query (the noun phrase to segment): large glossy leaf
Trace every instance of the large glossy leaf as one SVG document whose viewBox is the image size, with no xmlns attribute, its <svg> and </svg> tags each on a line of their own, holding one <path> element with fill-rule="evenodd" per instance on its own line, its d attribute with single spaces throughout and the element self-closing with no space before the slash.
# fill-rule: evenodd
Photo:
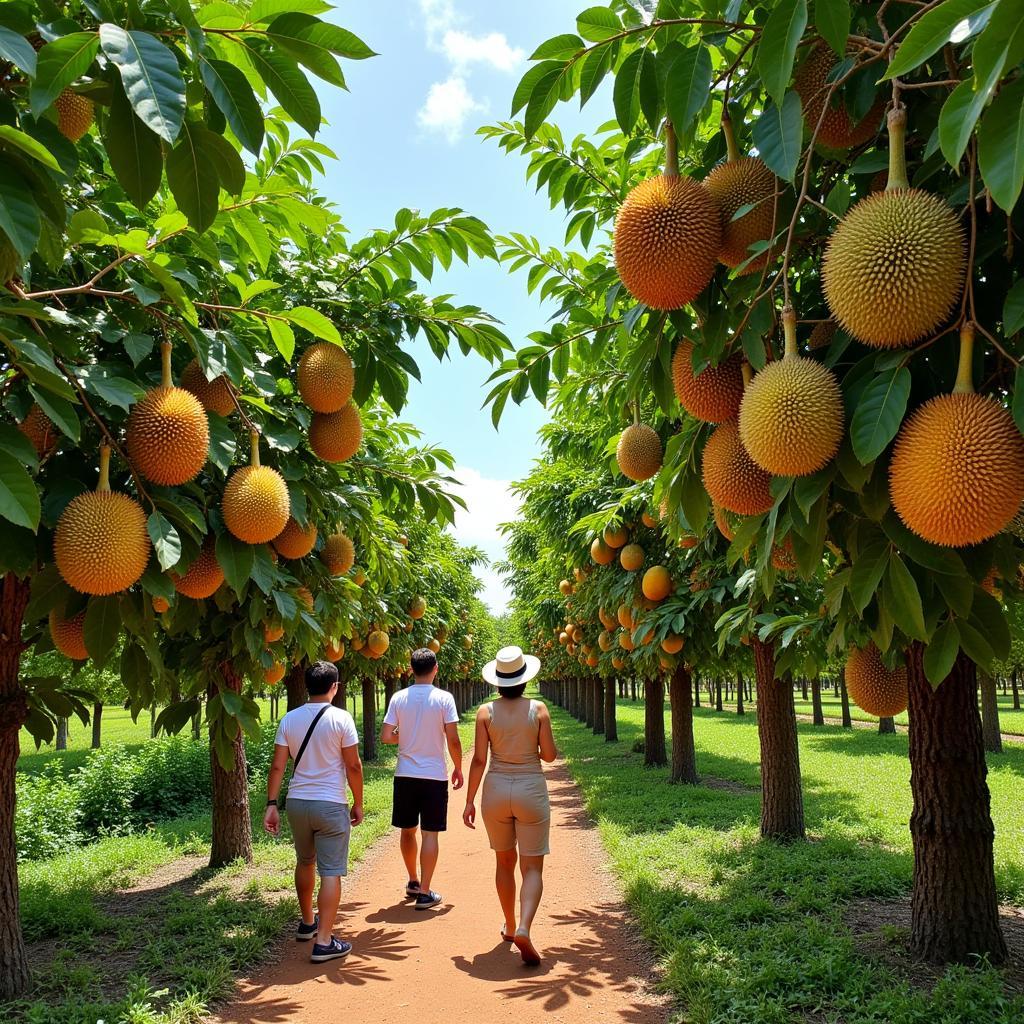
<svg viewBox="0 0 1024 1024">
<path fill-rule="evenodd" d="M 696 46 L 686 49 L 675 58 L 667 71 L 665 85 L 665 99 L 668 116 L 679 136 L 684 133 L 707 101 L 710 94 L 712 75 L 712 64 L 709 50 L 699 42 Z"/>
<path fill-rule="evenodd" d="M 41 512 L 39 493 L 31 476 L 18 459 L 8 451 L 0 449 L 0 516 L 12 523 L 33 530 L 38 528 Z"/>
<path fill-rule="evenodd" d="M 596 6 L 587 9 L 577 16 L 577 31 L 583 39 L 593 42 L 603 41 L 619 33 L 623 27 L 618 17 L 607 7 Z"/>
<path fill-rule="evenodd" d="M 138 119 L 123 89 L 114 88 L 109 114 L 105 120 L 103 136 L 110 162 L 119 183 L 138 209 L 143 209 L 156 193 L 161 181 L 163 158 L 159 137 Z"/>
<path fill-rule="evenodd" d="M 927 640 L 927 634 L 921 597 L 916 581 L 904 562 L 898 554 L 893 554 L 889 561 L 886 576 L 886 595 L 889 612 L 896 624 L 908 637 L 919 640 Z"/>
<path fill-rule="evenodd" d="M 0 125 L 0 146 L 5 149 L 16 149 L 38 161 L 50 169 L 56 171 L 61 171 L 61 166 L 51 152 L 40 142 L 27 133 L 9 125 Z"/>
<path fill-rule="evenodd" d="M 264 122 L 261 109 L 251 86 L 241 70 L 225 61 L 201 57 L 200 68 L 203 81 L 217 106 L 224 115 L 232 131 L 243 146 L 255 155 L 259 154 L 264 139 Z"/>
<path fill-rule="evenodd" d="M 927 679 L 935 688 L 948 677 L 960 648 L 960 636 L 954 621 L 950 618 L 936 630 L 924 651 L 923 666 Z"/>
<path fill-rule="evenodd" d="M 757 64 L 765 89 L 776 104 L 781 104 L 791 77 L 797 46 L 807 25 L 807 0 L 779 0 L 769 15 L 758 43 Z"/>
<path fill-rule="evenodd" d="M 851 14 L 849 0 L 815 0 L 814 9 L 815 27 L 837 55 L 841 58 L 845 56 L 846 46 L 850 26 Z"/>
<path fill-rule="evenodd" d="M 761 158 L 778 177 L 786 181 L 793 181 L 801 150 L 803 126 L 800 97 L 791 91 L 785 94 L 781 107 L 770 102 L 762 115 L 753 122 L 752 136 Z"/>
<path fill-rule="evenodd" d="M 38 117 L 49 107 L 63 90 L 87 71 L 95 58 L 99 48 L 99 41 L 95 32 L 78 32 L 66 35 L 46 44 L 37 55 L 36 74 L 30 90 L 30 108 L 33 116 Z"/>
<path fill-rule="evenodd" d="M 1004 301 L 1003 314 L 1003 329 L 1007 336 L 1014 334 L 1024 327 L 1024 278 L 1020 278 L 1009 290 Z"/>
<path fill-rule="evenodd" d="M 878 457 L 896 435 L 906 410 L 911 387 L 911 373 L 905 366 L 897 366 L 874 377 L 862 391 L 850 427 L 851 441 L 854 452 L 860 462 L 866 465 Z"/>
<path fill-rule="evenodd" d="M 32 190 L 15 168 L 10 159 L 0 160 L 0 227 L 23 260 L 28 260 L 35 248 L 40 235 L 41 225 L 39 210 L 34 200 Z"/>
<path fill-rule="evenodd" d="M 177 531 L 171 522 L 155 509 L 147 519 L 147 531 L 152 542 L 161 569 L 166 570 L 177 564 L 181 557 L 181 542 Z"/>
<path fill-rule="evenodd" d="M 296 306 L 282 313 L 288 321 L 308 331 L 316 337 L 338 345 L 342 344 L 341 336 L 334 324 L 323 314 L 313 308 L 305 306 Z"/>
<path fill-rule="evenodd" d="M 28 40 L 23 36 L 7 27 L 0 25 L 0 58 L 21 69 L 31 78 L 36 75 L 37 59 L 36 51 Z"/>
<path fill-rule="evenodd" d="M 244 43 L 247 54 L 257 73 L 286 112 L 311 135 L 315 135 L 320 126 L 321 116 L 320 104 L 315 92 L 294 60 L 290 57 L 276 51 L 270 45 L 245 37 Z"/>
<path fill-rule="evenodd" d="M 224 572 L 227 582 L 236 593 L 240 595 L 252 571 L 254 562 L 253 547 L 234 538 L 229 532 L 225 531 L 217 537 L 215 551 L 217 560 Z"/>
<path fill-rule="evenodd" d="M 173 145 L 181 129 L 185 107 L 185 85 L 174 53 L 152 34 L 137 30 L 126 30 L 116 25 L 104 23 L 99 28 L 99 38 L 104 54 L 118 68 L 125 92 L 139 120 L 157 135 Z"/>
<path fill-rule="evenodd" d="M 212 135 L 209 130 L 197 124 L 189 122 L 183 125 L 179 140 L 167 158 L 166 169 L 168 184 L 177 204 L 188 219 L 190 226 L 199 233 L 205 231 L 213 222 L 217 214 L 220 183 L 218 175 L 208 153 L 207 136 Z"/>
<path fill-rule="evenodd" d="M 982 119 L 978 132 L 978 160 L 983 179 L 996 203 L 1009 213 L 1016 204 L 1024 184 L 1024 79 L 1020 78 L 1002 89 Z"/>
<path fill-rule="evenodd" d="M 105 665 L 116 645 L 121 629 L 120 599 L 117 594 L 104 597 L 91 597 L 86 613 L 83 629 L 85 646 L 96 667 L 101 668 Z"/>
<path fill-rule="evenodd" d="M 944 0 L 944 2 L 923 14 L 897 46 L 894 57 L 883 76 L 883 80 L 903 75 L 917 67 L 951 41 L 955 33 L 959 43 L 963 41 L 963 29 L 959 27 L 967 19 L 983 10 L 990 13 L 995 4 L 993 0 Z"/>
</svg>

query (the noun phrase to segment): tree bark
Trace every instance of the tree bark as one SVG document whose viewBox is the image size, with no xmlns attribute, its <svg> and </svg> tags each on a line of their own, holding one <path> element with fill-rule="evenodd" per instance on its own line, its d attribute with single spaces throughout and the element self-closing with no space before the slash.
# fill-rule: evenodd
<svg viewBox="0 0 1024 1024">
<path fill-rule="evenodd" d="M 292 666 L 285 678 L 286 711 L 291 711 L 305 704 L 308 696 L 305 685 L 305 665 L 300 663 Z"/>
<path fill-rule="evenodd" d="M 936 689 L 927 681 L 922 664 L 924 645 L 916 641 L 907 652 L 909 696 L 909 747 L 913 809 L 910 826 L 914 849 L 914 875 L 912 901 L 911 950 L 917 957 L 936 963 L 969 963 L 982 954 L 995 964 L 1005 961 L 1007 949 L 1000 927 L 993 858 L 994 827 L 991 817 L 981 723 L 977 705 L 977 668 L 961 651 L 949 675 Z"/>
<path fill-rule="evenodd" d="M 616 714 L 616 682 L 610 679 L 605 682 L 604 691 L 604 733 L 606 742 L 618 742 Z"/>
<path fill-rule="evenodd" d="M 338 690 L 332 702 L 333 706 L 337 707 L 343 710 L 347 710 L 346 706 L 347 696 L 347 679 L 343 676 L 339 676 Z"/>
<path fill-rule="evenodd" d="M 719 676 L 715 681 L 715 702 L 716 710 L 720 712 L 723 711 L 723 692 L 722 681 Z"/>
<path fill-rule="evenodd" d="M 101 747 L 102 725 L 102 718 L 104 707 L 102 702 L 96 701 L 93 706 L 92 715 L 92 720 L 91 749 L 98 749 Z"/>
<path fill-rule="evenodd" d="M 695 784 L 699 781 L 696 768 L 695 749 L 693 727 L 693 705 L 692 680 L 689 668 L 680 661 L 674 671 L 669 684 L 671 715 L 672 752 L 670 776 L 670 782 Z"/>
<path fill-rule="evenodd" d="M 212 837 L 210 867 L 219 867 L 240 859 L 248 863 L 253 860 L 252 841 L 252 829 L 244 736 L 240 727 L 233 741 L 233 766 L 227 770 L 222 767 L 211 738 L 210 751 L 212 778 Z M 220 667 L 225 689 L 241 694 L 243 682 L 231 662 L 225 661 Z M 212 680 L 208 685 L 208 698 L 212 698 L 219 690 Z"/>
<path fill-rule="evenodd" d="M 194 739 L 199 740 L 201 733 L 201 722 L 202 714 L 201 710 L 197 710 L 195 714 L 192 717 L 192 735 Z"/>
<path fill-rule="evenodd" d="M 998 698 L 995 679 L 990 673 L 985 671 L 978 673 L 981 696 L 981 707 L 984 748 L 987 752 L 996 753 L 1002 753 L 1002 742 L 999 718 Z"/>
<path fill-rule="evenodd" d="M 637 686 L 636 679 L 634 678 L 630 680 L 630 688 L 631 700 L 636 701 L 637 699 Z"/>
<path fill-rule="evenodd" d="M 363 760 L 370 762 L 375 761 L 377 756 L 376 703 L 376 681 L 371 678 L 364 678 L 362 682 L 362 715 L 363 737 Z"/>
<path fill-rule="evenodd" d="M 884 716 L 879 719 L 878 733 L 881 735 L 890 734 L 895 734 L 897 730 L 895 725 L 894 718 L 890 716 Z"/>
<path fill-rule="evenodd" d="M 67 717 L 58 717 L 56 723 L 55 751 L 66 751 L 68 739 L 68 721 Z"/>
<path fill-rule="evenodd" d="M 852 718 L 850 708 L 849 697 L 845 679 L 845 666 L 840 668 L 839 673 L 839 683 L 842 717 L 842 727 L 852 729 Z"/>
<path fill-rule="evenodd" d="M 30 582 L 7 572 L 0 583 L 0 999 L 12 999 L 24 993 L 29 987 L 30 975 L 21 928 L 15 835 L 15 780 L 19 752 L 19 731 L 28 715 L 26 694 L 19 681 L 20 654 L 24 648 L 21 635 L 24 614 L 29 598 Z"/>
<path fill-rule="evenodd" d="M 644 683 L 645 711 L 645 752 L 644 765 L 649 766 L 662 766 L 667 764 L 666 744 L 664 718 L 664 686 L 660 677 L 646 679 Z"/>
<path fill-rule="evenodd" d="M 692 686 L 694 694 L 694 708 L 701 708 L 701 701 L 700 697 L 701 689 L 701 684 L 699 675 L 695 672 L 692 675 Z"/>
<path fill-rule="evenodd" d="M 792 678 L 775 679 L 774 646 L 754 636 L 752 640 L 758 691 L 757 723 L 760 744 L 762 793 L 761 833 L 763 837 L 784 840 L 802 839 L 804 835 L 804 817 Z"/>
<path fill-rule="evenodd" d="M 802 700 L 806 702 L 808 699 L 808 683 L 806 677 L 801 677 L 800 681 L 802 693 Z"/>
<path fill-rule="evenodd" d="M 595 706 L 594 683 L 593 679 L 582 679 L 581 683 L 583 694 L 583 719 L 584 723 L 587 728 L 593 729 L 595 725 L 595 717 L 594 710 Z"/>
<path fill-rule="evenodd" d="M 744 700 L 744 695 L 745 683 L 741 674 L 737 673 L 737 685 L 736 687 L 737 701 L 736 711 L 737 715 L 745 715 Z"/>
<path fill-rule="evenodd" d="M 605 681 L 598 677 L 594 677 L 591 682 L 594 694 L 594 702 L 593 715 L 594 719 L 593 730 L 593 735 L 604 735 L 605 731 L 605 697 L 604 693 L 606 686 Z"/>
<path fill-rule="evenodd" d="M 1013 702 L 1013 710 L 1021 710 L 1020 695 L 1018 681 L 1017 670 L 1013 669 L 1011 677 L 1011 683 Z"/>
<path fill-rule="evenodd" d="M 386 712 L 390 702 L 396 691 L 396 681 L 392 678 L 385 678 L 383 686 L 383 705 Z"/>
<path fill-rule="evenodd" d="M 824 719 L 821 695 L 821 683 L 820 676 L 815 675 L 811 682 L 812 708 L 812 717 L 814 725 L 823 726 L 825 723 Z"/>
</svg>

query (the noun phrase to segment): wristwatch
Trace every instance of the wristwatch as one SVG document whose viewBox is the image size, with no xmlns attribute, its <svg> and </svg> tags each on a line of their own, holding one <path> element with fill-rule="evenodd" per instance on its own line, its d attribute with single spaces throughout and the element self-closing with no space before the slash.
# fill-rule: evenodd
<svg viewBox="0 0 1024 1024">
<path fill-rule="evenodd" d="M 266 805 L 268 807 L 272 806 L 277 807 L 278 803 L 277 799 L 268 799 Z"/>
</svg>

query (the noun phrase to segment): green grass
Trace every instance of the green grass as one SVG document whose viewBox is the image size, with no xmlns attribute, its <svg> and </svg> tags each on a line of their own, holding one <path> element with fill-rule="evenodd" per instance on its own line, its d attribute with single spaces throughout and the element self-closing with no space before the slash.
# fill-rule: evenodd
<svg viewBox="0 0 1024 1024">
<path fill-rule="evenodd" d="M 700 710 L 694 714 L 699 773 L 741 785 L 733 789 L 668 785 L 665 769 L 645 769 L 632 746 L 643 734 L 643 706 L 625 700 L 618 708 L 620 743 L 610 746 L 555 709 L 556 732 L 641 927 L 665 963 L 667 984 L 689 1024 L 780 1024 L 804 1020 L 822 1024 L 1010 1024 L 1024 1020 L 1024 998 L 1004 995 L 1000 974 L 989 968 L 948 970 L 932 989 L 901 976 L 888 952 L 870 953 L 857 943 L 842 915 L 852 902 L 904 900 L 909 892 L 913 859 L 907 824 L 911 807 L 906 735 L 880 736 L 867 730 L 800 726 L 801 764 L 810 842 L 784 845 L 759 840 L 759 795 L 752 787 L 759 785 L 757 732 L 754 717 Z M 1020 813 L 1024 747 L 990 758 L 998 884 L 1003 901 L 1024 905 L 1024 816 Z"/>
<path fill-rule="evenodd" d="M 277 841 L 261 831 L 266 782 L 256 779 L 251 785 L 255 864 L 236 864 L 214 872 L 198 862 L 186 877 L 160 882 L 143 899 L 118 892 L 186 855 L 205 858 L 209 851 L 210 821 L 208 813 L 161 823 L 142 835 L 105 838 L 61 857 L 25 863 L 20 868 L 22 922 L 28 942 L 56 943 L 57 952 L 50 965 L 37 974 L 30 999 L 0 1005 L 0 1020 L 31 1024 L 200 1024 L 210 1003 L 231 995 L 236 975 L 258 963 L 298 913 L 291 882 L 294 858 L 286 823 Z M 384 747 L 377 763 L 366 765 L 365 821 L 352 832 L 351 859 L 354 863 L 390 829 L 391 789 L 395 747 Z M 473 716 L 464 714 L 463 743 L 470 742 Z"/>
</svg>

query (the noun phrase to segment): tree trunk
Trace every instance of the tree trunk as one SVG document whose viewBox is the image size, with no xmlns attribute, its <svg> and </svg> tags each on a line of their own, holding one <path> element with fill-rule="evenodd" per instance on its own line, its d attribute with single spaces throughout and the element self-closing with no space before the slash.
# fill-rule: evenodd
<svg viewBox="0 0 1024 1024">
<path fill-rule="evenodd" d="M 802 839 L 804 835 L 804 819 L 797 734 L 794 704 L 794 690 L 791 678 L 775 679 L 774 646 L 754 636 L 752 640 L 758 691 L 757 723 L 760 744 L 762 793 L 761 833 L 763 837 L 784 840 Z"/>
<path fill-rule="evenodd" d="M 19 894 L 14 824 L 15 818 L 15 780 L 19 752 L 19 731 L 28 715 L 27 695 L 19 682 L 20 657 L 23 647 L 21 636 L 24 613 L 29 598 L 30 582 L 8 573 L 3 576 L 0 588 L 0 999 L 12 999 L 25 992 L 30 984 L 30 975 L 20 923 Z"/>
<path fill-rule="evenodd" d="M 694 708 L 701 708 L 701 701 L 700 697 L 701 689 L 700 677 L 694 672 L 692 675 L 692 686 L 694 694 Z"/>
<path fill-rule="evenodd" d="M 1011 677 L 1011 685 L 1013 701 L 1013 710 L 1021 710 L 1020 695 L 1018 681 L 1017 670 L 1013 669 Z"/>
<path fill-rule="evenodd" d="M 156 706 L 155 704 L 150 707 L 150 739 L 155 738 L 157 734 L 156 723 L 157 712 L 156 711 Z"/>
<path fill-rule="evenodd" d="M 984 748 L 987 752 L 996 753 L 1002 753 L 1002 742 L 999 718 L 998 698 L 995 679 L 990 673 L 984 671 L 979 673 L 979 682 L 981 694 L 981 707 Z"/>
<path fill-rule="evenodd" d="M 646 679 L 644 683 L 645 709 L 645 755 L 644 762 L 646 766 L 664 766 L 667 762 L 664 716 L 664 686 L 660 677 Z"/>
<path fill-rule="evenodd" d="M 924 645 L 916 641 L 907 653 L 909 696 L 909 749 L 914 807 L 909 823 L 914 847 L 914 875 L 912 901 L 911 950 L 919 958 L 938 963 L 971 963 L 976 956 L 987 955 L 993 964 L 1003 963 L 1008 952 L 1000 927 L 994 874 L 993 843 L 994 836 L 980 716 L 978 712 L 976 666 L 961 651 L 948 677 L 935 689 L 926 678 L 922 664 Z"/>
<path fill-rule="evenodd" d="M 808 683 L 806 677 L 801 677 L 802 700 L 806 702 L 808 699 Z"/>
<path fill-rule="evenodd" d="M 347 710 L 346 706 L 347 696 L 347 680 L 344 676 L 339 676 L 338 690 L 332 702 L 333 706 L 337 707 L 343 710 Z"/>
<path fill-rule="evenodd" d="M 363 760 L 370 762 L 375 761 L 377 757 L 376 704 L 376 681 L 371 678 L 367 678 L 362 681 L 362 715 L 363 737 Z"/>
<path fill-rule="evenodd" d="M 816 675 L 811 681 L 812 711 L 813 725 L 822 726 L 825 724 L 821 696 L 821 682 L 820 677 Z"/>
<path fill-rule="evenodd" d="M 845 666 L 840 668 L 839 673 L 839 683 L 842 717 L 842 727 L 852 729 L 852 720 L 848 692 L 845 679 Z"/>
<path fill-rule="evenodd" d="M 737 701 L 736 711 L 737 715 L 745 715 L 744 700 L 744 695 L 745 683 L 741 674 L 737 673 L 737 685 L 736 687 Z"/>
<path fill-rule="evenodd" d="M 56 723 L 55 751 L 66 751 L 68 739 L 68 717 L 58 717 Z"/>
<path fill-rule="evenodd" d="M 396 681 L 392 678 L 385 678 L 383 686 L 383 705 L 386 711 L 390 704 L 390 702 L 396 691 Z"/>
<path fill-rule="evenodd" d="M 307 699 L 307 692 L 305 686 L 305 669 L 303 664 L 297 664 L 292 666 L 285 678 L 286 706 L 286 711 L 291 711 L 305 704 Z"/>
<path fill-rule="evenodd" d="M 635 702 L 637 699 L 637 686 L 636 679 L 634 678 L 630 680 L 630 688 L 631 700 Z"/>
<path fill-rule="evenodd" d="M 102 702 L 94 702 L 92 713 L 92 722 L 91 749 L 99 749 L 101 746 L 102 724 L 102 718 L 104 707 Z"/>
<path fill-rule="evenodd" d="M 608 679 L 604 687 L 604 733 L 606 742 L 618 742 L 616 715 L 616 681 Z"/>
<path fill-rule="evenodd" d="M 197 710 L 195 714 L 192 717 L 192 735 L 194 739 L 199 740 L 201 733 L 201 718 L 202 714 L 201 710 Z"/>
<path fill-rule="evenodd" d="M 233 765 L 228 771 L 222 767 L 211 738 L 210 753 L 212 776 L 212 837 L 210 867 L 219 867 L 240 859 L 248 863 L 252 862 L 252 830 L 244 736 L 240 727 L 233 741 Z M 231 662 L 225 661 L 220 667 L 225 689 L 241 694 L 243 682 Z M 217 685 L 211 681 L 208 686 L 208 699 L 218 693 Z"/>
<path fill-rule="evenodd" d="M 720 712 L 723 711 L 723 694 L 722 681 L 719 676 L 715 681 L 715 702 L 716 710 Z"/>
<path fill-rule="evenodd" d="M 583 693 L 583 719 L 584 723 L 587 728 L 593 729 L 595 724 L 594 707 L 595 709 L 594 682 L 592 679 L 586 679 L 581 681 Z"/>
<path fill-rule="evenodd" d="M 881 735 L 888 734 L 895 734 L 897 730 L 896 729 L 894 718 L 890 716 L 884 716 L 879 719 L 878 733 Z"/>
<path fill-rule="evenodd" d="M 593 731 L 594 735 L 604 735 L 605 731 L 605 697 L 604 693 L 606 686 L 605 681 L 599 677 L 595 677 L 592 681 L 594 693 L 594 720 Z"/>
<path fill-rule="evenodd" d="M 671 713 L 672 754 L 670 776 L 670 782 L 695 784 L 699 781 L 697 776 L 693 727 L 693 701 L 691 673 L 686 665 L 680 662 L 672 674 L 669 686 Z"/>
</svg>

